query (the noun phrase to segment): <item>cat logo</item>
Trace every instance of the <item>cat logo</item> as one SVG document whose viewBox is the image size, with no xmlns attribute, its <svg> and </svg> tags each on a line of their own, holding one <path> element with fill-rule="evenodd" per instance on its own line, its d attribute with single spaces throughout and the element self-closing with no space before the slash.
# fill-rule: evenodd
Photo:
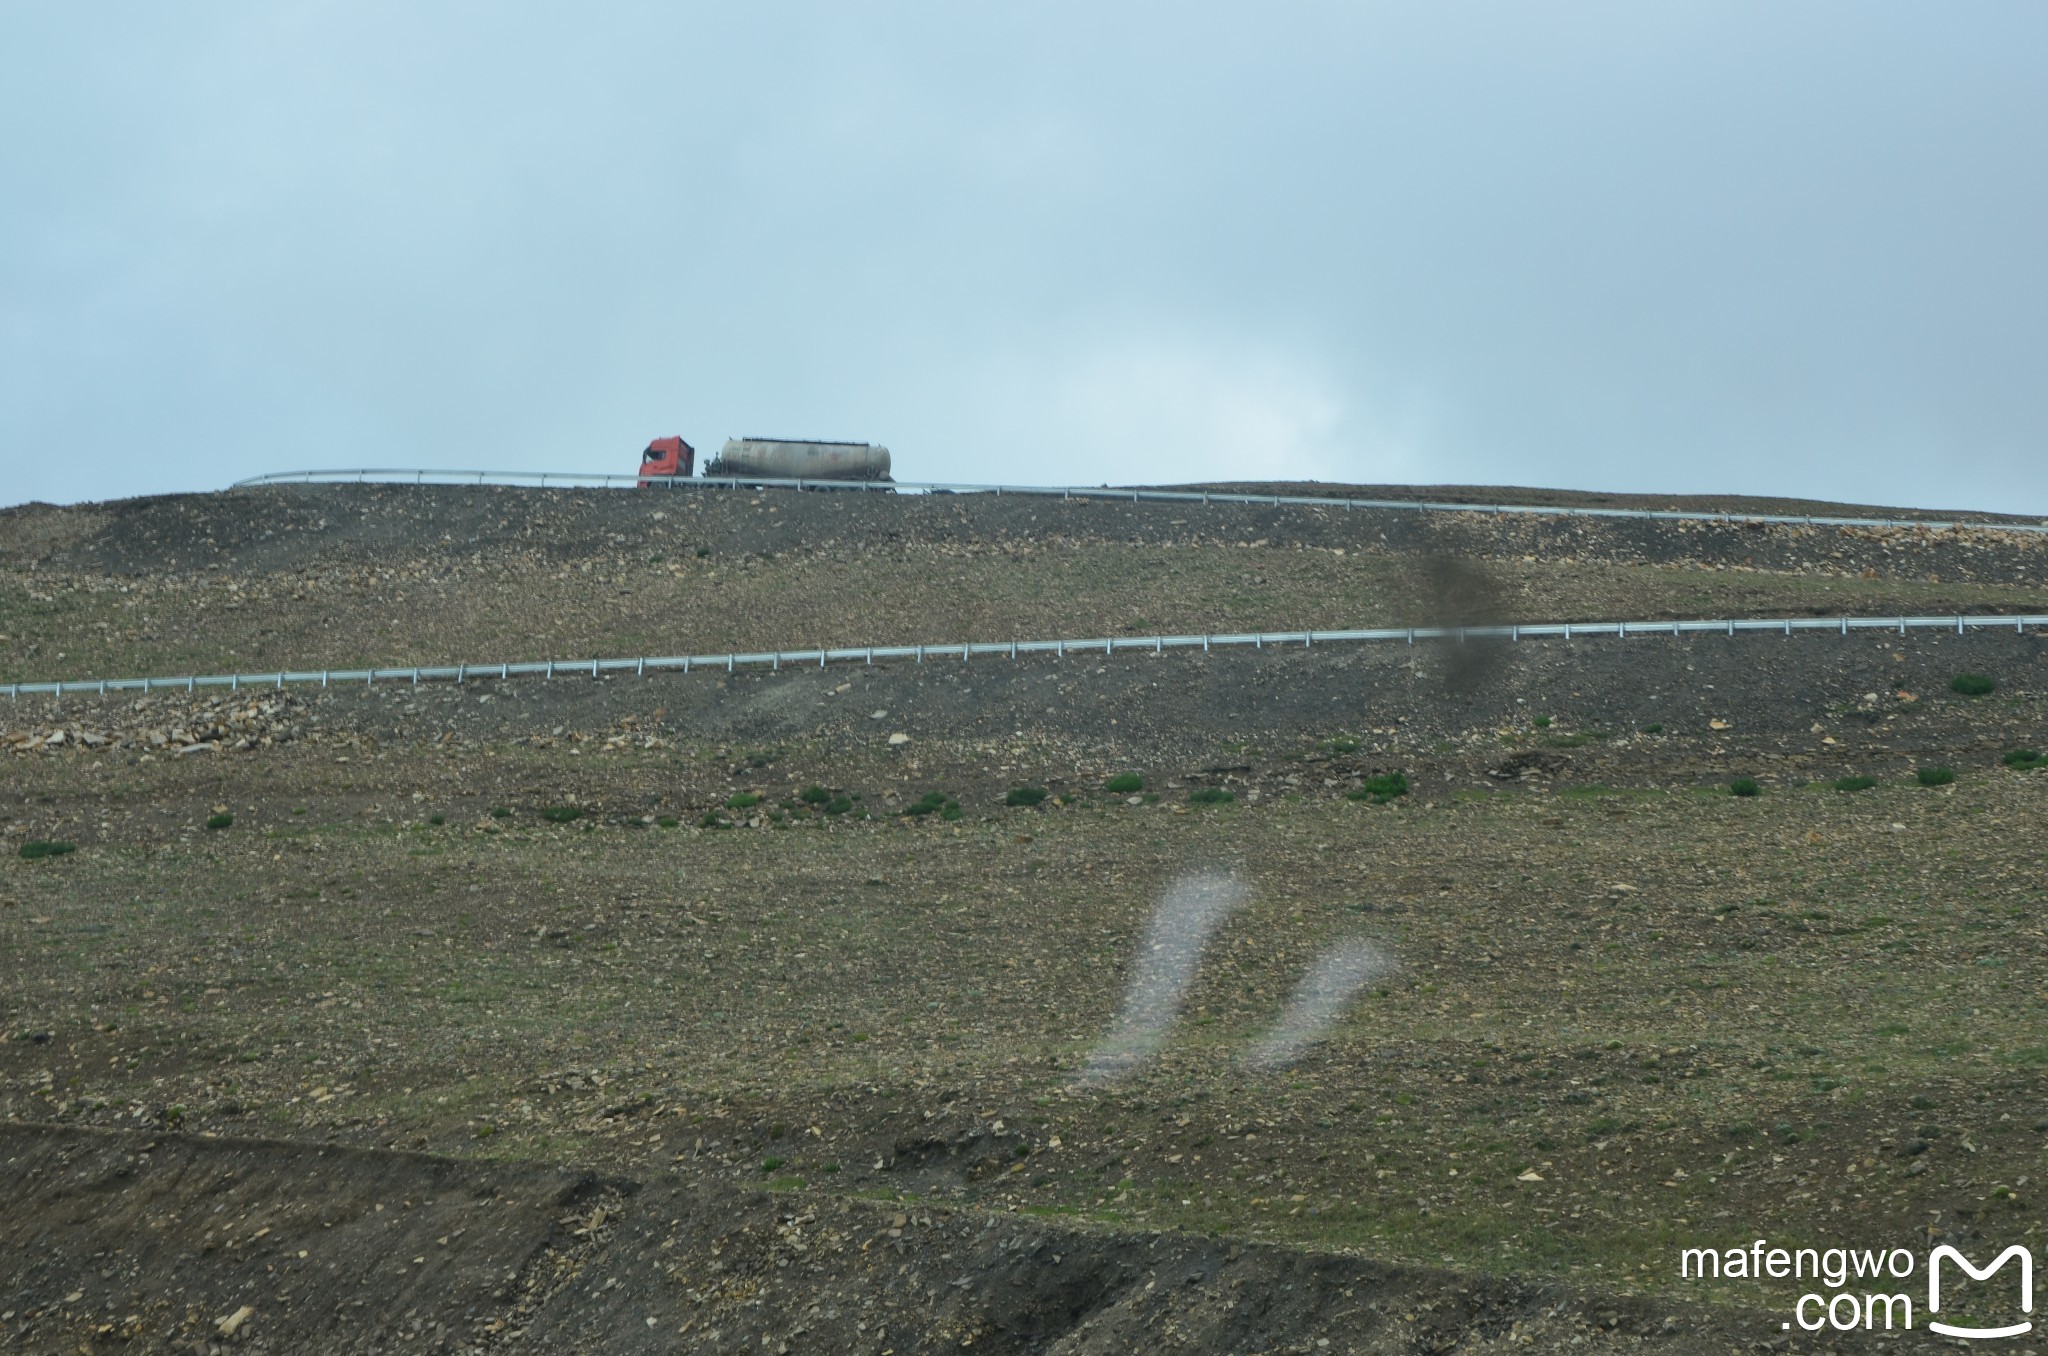
<svg viewBox="0 0 2048 1356">
<path fill-rule="evenodd" d="M 1988 1267 L 1979 1269 L 1957 1249 L 1948 1245 L 1939 1246 L 1930 1255 L 1928 1265 L 1928 1310 L 1930 1315 L 1941 1311 L 1941 1264 L 1944 1258 L 1951 1260 L 1973 1280 L 1987 1280 L 2010 1260 L 2018 1258 L 2021 1284 L 2021 1312 L 2031 1314 L 2033 1293 L 2032 1256 L 2025 1246 L 2016 1244 L 2003 1251 Z M 1969 1339 L 1985 1339 L 2018 1336 L 2031 1331 L 2030 1319 L 1999 1328 L 1976 1328 L 1950 1325 L 1930 1319 L 1928 1329 L 1943 1335 Z"/>
</svg>

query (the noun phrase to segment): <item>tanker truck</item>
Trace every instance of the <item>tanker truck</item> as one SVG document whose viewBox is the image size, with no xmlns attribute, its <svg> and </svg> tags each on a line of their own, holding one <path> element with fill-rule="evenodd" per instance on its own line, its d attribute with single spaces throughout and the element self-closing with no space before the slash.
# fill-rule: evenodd
<svg viewBox="0 0 2048 1356">
<path fill-rule="evenodd" d="M 727 440 L 718 454 L 703 466 L 704 476 L 775 480 L 890 482 L 890 453 L 886 447 L 864 443 L 747 437 Z"/>
</svg>

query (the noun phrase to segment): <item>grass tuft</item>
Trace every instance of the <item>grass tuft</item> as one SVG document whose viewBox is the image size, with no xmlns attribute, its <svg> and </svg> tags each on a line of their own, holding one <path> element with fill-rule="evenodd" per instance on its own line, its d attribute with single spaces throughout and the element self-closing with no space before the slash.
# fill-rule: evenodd
<svg viewBox="0 0 2048 1356">
<path fill-rule="evenodd" d="M 211 815 L 204 823 L 207 830 L 222 830 L 232 826 L 234 819 L 231 813 L 222 812 Z"/>
<path fill-rule="evenodd" d="M 1955 772 L 1946 766 L 1925 766 L 1916 770 L 1916 779 L 1921 786 L 1932 787 L 1950 784 L 1955 780 Z"/>
<path fill-rule="evenodd" d="M 1206 805 L 1232 803 L 1235 799 L 1234 793 L 1222 787 L 1207 787 L 1198 789 L 1190 793 L 1188 800 L 1190 804 Z"/>
<path fill-rule="evenodd" d="M 834 799 L 833 793 L 827 788 L 821 785 L 813 785 L 804 789 L 800 794 L 801 801 L 810 805 L 825 805 Z"/>
<path fill-rule="evenodd" d="M 37 860 L 66 855 L 75 851 L 75 845 L 67 841 L 55 840 L 30 840 L 22 844 L 19 850 L 19 856 L 25 860 Z"/>
<path fill-rule="evenodd" d="M 1124 773 L 1111 778 L 1104 784 L 1104 789 L 1113 794 L 1134 794 L 1142 791 L 1144 784 L 1142 776 L 1135 773 Z"/>
<path fill-rule="evenodd" d="M 1006 795 L 1004 805 L 1012 807 L 1028 807 L 1035 806 L 1042 802 L 1048 794 L 1047 789 L 1031 786 L 1018 786 L 1010 789 Z"/>
<path fill-rule="evenodd" d="M 1962 673 L 1953 678 L 1949 685 L 1951 690 L 1964 696 L 1977 696 L 1988 695 L 1995 691 L 1996 684 L 1989 676 L 1977 673 Z"/>
<path fill-rule="evenodd" d="M 2048 765 L 2048 758 L 2037 750 L 2021 748 L 2008 751 L 2002 757 L 2002 761 L 2005 766 L 2022 771 L 2031 771 Z"/>
<path fill-rule="evenodd" d="M 1729 790 L 1731 794 L 1737 797 L 1754 797 L 1760 794 L 1762 789 L 1756 779 L 1745 777 L 1736 779 L 1730 783 Z"/>
<path fill-rule="evenodd" d="M 1368 778 L 1361 786 L 1346 793 L 1349 800 L 1368 801 L 1375 804 L 1384 804 L 1396 797 L 1407 795 L 1410 788 L 1403 772 L 1396 771 L 1391 773 Z"/>
<path fill-rule="evenodd" d="M 549 807 L 543 811 L 543 817 L 550 822 L 559 824 L 573 822 L 581 817 L 582 811 L 580 807 L 571 805 L 559 805 Z"/>
<path fill-rule="evenodd" d="M 727 809 L 743 810 L 752 808 L 760 804 L 763 799 L 762 795 L 750 792 L 738 792 L 729 797 L 725 803 Z"/>
<path fill-rule="evenodd" d="M 1874 777 L 1857 775 L 1859 776 L 1845 776 L 1834 781 L 1833 788 L 1839 792 L 1853 792 L 1871 789 L 1877 785 L 1877 781 Z"/>
</svg>

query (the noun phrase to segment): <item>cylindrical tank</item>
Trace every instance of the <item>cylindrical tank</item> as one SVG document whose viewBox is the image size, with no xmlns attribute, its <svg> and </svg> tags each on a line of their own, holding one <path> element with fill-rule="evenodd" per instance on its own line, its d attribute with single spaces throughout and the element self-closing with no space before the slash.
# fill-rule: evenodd
<svg viewBox="0 0 2048 1356">
<path fill-rule="evenodd" d="M 765 479 L 884 481 L 890 480 L 890 455 L 887 447 L 853 442 L 807 441 L 748 437 L 727 440 L 718 457 L 703 468 L 706 476 L 758 477 Z"/>
</svg>

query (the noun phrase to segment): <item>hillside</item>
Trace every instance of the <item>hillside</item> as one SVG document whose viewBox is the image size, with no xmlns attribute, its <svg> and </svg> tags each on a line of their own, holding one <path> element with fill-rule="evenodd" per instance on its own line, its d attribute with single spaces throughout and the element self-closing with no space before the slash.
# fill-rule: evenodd
<svg viewBox="0 0 2048 1356">
<path fill-rule="evenodd" d="M 43 700 L 0 705 L 0 1091 L 16 1200 L 55 1220 L 47 1179 L 72 1154 L 114 1215 L 211 1167 L 269 1174 L 234 1209 L 244 1262 L 193 1200 L 122 1276 L 86 1278 L 115 1235 L 88 1217 L 11 1228 L 11 1333 L 44 1350 L 129 1322 L 147 1350 L 252 1304 L 240 1341 L 285 1351 L 341 1305 L 353 1345 L 487 1349 L 525 1331 L 559 1349 L 731 1350 L 733 1337 L 831 1349 L 1071 1351 L 1179 1349 L 1391 1351 L 1625 1345 L 1701 1351 L 1782 1338 L 1790 1284 L 1680 1282 L 1676 1249 L 1782 1239 L 1976 1247 L 2023 1231 L 2048 1121 L 2038 986 L 2044 894 L 2030 828 L 2048 807 L 2048 777 L 2010 752 L 2048 747 L 2048 664 L 2038 632 L 1912 632 L 1037 657 L 727 673 Z M 1946 532 L 931 496 L 590 492 L 307 486 L 0 514 L 0 681 L 1435 622 L 2048 611 L 2048 540 L 1984 525 Z M 1201 867 L 1235 874 L 1249 897 L 1202 951 L 1181 1018 L 1153 1060 L 1121 1081 L 1083 1076 L 1130 980 L 1153 908 Z M 1287 1067 L 1247 1062 L 1317 958 L 1367 942 L 1394 961 Z M 377 1205 L 434 1198 L 443 1212 L 403 1235 L 448 1274 L 434 1294 L 374 1264 Z M 249 1236 L 275 1213 L 277 1237 L 351 1219 L 346 1285 Z M 497 1195 L 507 1224 L 466 1262 L 450 1202 Z M 318 1145 L 350 1167 L 316 1191 Z"/>
</svg>

